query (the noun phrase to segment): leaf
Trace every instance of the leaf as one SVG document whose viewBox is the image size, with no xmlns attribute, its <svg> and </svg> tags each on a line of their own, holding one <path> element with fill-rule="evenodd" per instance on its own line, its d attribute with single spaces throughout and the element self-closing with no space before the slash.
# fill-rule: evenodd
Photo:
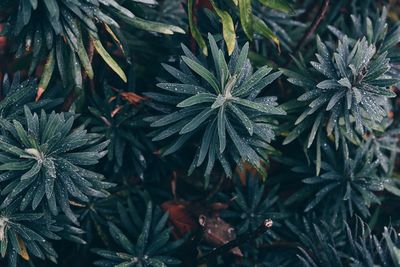
<svg viewBox="0 0 400 267">
<path fill-rule="evenodd" d="M 248 132 L 249 132 L 250 136 L 253 135 L 253 126 L 252 122 L 246 114 L 234 105 L 230 104 L 229 103 L 229 108 L 231 108 L 234 113 L 242 123 L 245 127 Z"/>
<path fill-rule="evenodd" d="M 182 56 L 182 60 L 186 63 L 186 65 L 210 84 L 215 91 L 217 93 L 221 93 L 221 91 L 218 85 L 218 83 L 212 73 L 203 66 L 195 61 L 185 56 Z"/>
<path fill-rule="evenodd" d="M 293 13 L 294 11 L 288 0 L 258 0 L 259 2 L 267 7 L 280 11 L 287 13 Z"/>
<path fill-rule="evenodd" d="M 255 16 L 254 17 L 254 31 L 264 37 L 268 39 L 271 39 L 278 47 L 278 51 L 279 49 L 280 43 L 279 39 L 274 33 L 265 23 L 263 20 Z"/>
<path fill-rule="evenodd" d="M 127 23 L 137 28 L 147 31 L 154 32 L 171 35 L 175 33 L 179 33 L 184 34 L 185 32 L 183 29 L 177 26 L 165 24 L 159 22 L 142 19 L 138 17 L 122 17 L 123 20 Z"/>
<path fill-rule="evenodd" d="M 101 41 L 91 36 L 91 40 L 93 41 L 94 46 L 96 50 L 100 55 L 103 59 L 120 78 L 125 82 L 127 82 L 127 78 L 124 72 L 121 68 L 109 54 L 105 49 L 101 43 Z"/>
<path fill-rule="evenodd" d="M 194 38 L 196 42 L 199 46 L 201 50 L 204 55 L 208 55 L 208 51 L 206 43 L 201 34 L 195 23 L 195 19 L 193 14 L 194 6 L 194 0 L 188 0 L 188 12 L 189 26 L 191 33 L 192 37 Z"/>
<path fill-rule="evenodd" d="M 228 55 L 230 55 L 233 53 L 236 43 L 236 35 L 233 21 L 229 13 L 223 10 L 219 9 L 215 3 L 215 1 L 211 1 L 213 7 L 217 14 L 221 19 L 223 27 L 223 36 L 228 49 Z"/>
<path fill-rule="evenodd" d="M 200 103 L 214 102 L 216 97 L 215 96 L 215 95 L 208 93 L 199 93 L 195 95 L 186 99 L 178 104 L 177 103 L 177 107 L 188 107 L 193 105 L 202 104 Z"/>
<path fill-rule="evenodd" d="M 217 125 L 218 134 L 219 142 L 219 152 L 222 154 L 224 151 L 226 147 L 226 136 L 225 123 L 226 117 L 224 113 L 225 113 L 225 106 L 222 106 L 219 110 L 218 114 Z"/>
<path fill-rule="evenodd" d="M 188 233 L 194 230 L 198 227 L 196 222 L 191 216 L 187 209 L 187 202 L 172 201 L 169 201 L 162 203 L 161 208 L 166 212 L 168 212 L 169 216 L 169 220 L 173 226 L 173 233 L 176 238 L 181 238 Z"/>
<path fill-rule="evenodd" d="M 93 79 L 94 74 L 93 69 L 84 45 L 82 40 L 82 36 L 80 35 L 77 42 L 78 48 L 77 53 L 81 63 L 86 72 L 87 76 L 88 74 L 89 79 Z"/>
<path fill-rule="evenodd" d="M 245 106 L 252 109 L 257 110 L 257 111 L 269 114 L 282 115 L 286 115 L 286 112 L 281 109 L 281 108 L 270 106 L 268 106 L 264 104 L 250 101 L 246 99 L 243 99 L 234 97 L 232 98 L 233 102 L 234 102 L 240 105 Z"/>
<path fill-rule="evenodd" d="M 141 234 L 140 235 L 138 238 L 137 243 L 137 251 L 139 251 L 139 253 L 144 254 L 146 246 L 148 242 L 148 237 L 149 239 L 151 225 L 152 219 L 152 202 L 149 201 L 147 205 L 147 207 L 143 225 Z"/>
<path fill-rule="evenodd" d="M 58 2 L 53 0 L 43 0 L 51 17 L 51 19 L 58 20 L 59 16 L 59 11 Z"/>
<path fill-rule="evenodd" d="M 38 89 L 35 101 L 38 101 L 47 88 L 53 73 L 55 64 L 55 52 L 53 48 L 50 52 L 42 74 L 41 77 L 38 87 Z"/>
<path fill-rule="evenodd" d="M 242 26 L 244 31 L 248 38 L 248 39 L 252 40 L 254 31 L 253 28 L 254 23 L 253 21 L 252 4 L 252 0 L 238 0 L 239 8 L 239 15 L 241 23 Z"/>
<path fill-rule="evenodd" d="M 109 227 L 109 230 L 113 239 L 114 239 L 116 243 L 128 252 L 130 253 L 134 253 L 134 247 L 132 243 L 129 240 L 115 224 L 111 222 L 108 223 Z"/>
<path fill-rule="evenodd" d="M 17 235 L 18 244 L 20 249 L 19 251 L 19 255 L 26 261 L 29 261 L 30 259 L 30 257 L 27 250 L 25 243 L 19 235 Z"/>
<path fill-rule="evenodd" d="M 208 119 L 213 112 L 214 110 L 210 108 L 206 108 L 208 109 L 205 109 L 191 120 L 191 121 L 184 126 L 180 132 L 180 134 L 185 134 L 194 130 L 200 126 L 204 121 Z"/>
<path fill-rule="evenodd" d="M 158 86 L 157 87 L 173 92 L 183 94 L 193 94 L 204 93 L 208 91 L 204 88 L 203 87 L 189 84 L 168 83 L 160 83 L 156 85 Z"/>
</svg>

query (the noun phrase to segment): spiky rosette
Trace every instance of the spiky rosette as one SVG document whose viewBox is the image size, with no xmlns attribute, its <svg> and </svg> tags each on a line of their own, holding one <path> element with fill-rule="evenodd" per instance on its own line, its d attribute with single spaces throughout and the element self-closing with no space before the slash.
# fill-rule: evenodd
<svg viewBox="0 0 400 267">
<path fill-rule="evenodd" d="M 306 92 L 297 99 L 308 107 L 296 120 L 294 128 L 285 139 L 284 143 L 288 144 L 304 132 L 308 132 L 307 148 L 311 146 L 316 138 L 320 141 L 321 135 L 333 136 L 338 147 L 340 141 L 345 137 L 351 140 L 356 139 L 356 133 L 362 135 L 367 131 L 379 130 L 379 125 L 388 114 L 386 107 L 388 98 L 395 97 L 395 93 L 390 90 L 390 86 L 398 81 L 387 76 L 390 66 L 387 52 L 377 54 L 375 45 L 369 43 L 366 38 L 360 39 L 353 44 L 346 36 L 339 41 L 337 47 L 333 49 L 327 46 L 317 37 L 317 45 L 318 51 L 316 55 L 318 62 L 311 61 L 312 69 L 308 69 L 302 65 L 299 72 L 284 70 L 288 77 L 288 81 L 294 84 L 305 88 Z M 326 133 L 321 132 L 325 127 Z"/>
<path fill-rule="evenodd" d="M 161 128 L 152 139 L 156 141 L 167 139 L 174 140 L 172 144 L 162 152 L 164 156 L 176 152 L 189 140 L 199 143 L 190 171 L 206 162 L 205 176 L 210 175 L 216 161 L 220 162 L 227 176 L 232 176 L 232 162 L 236 162 L 242 159 L 259 168 L 263 158 L 267 158 L 267 150 L 272 150 L 269 144 L 274 137 L 273 115 L 284 115 L 285 113 L 276 102 L 276 97 L 258 97 L 264 88 L 280 76 L 280 72 L 269 73 L 273 69 L 265 65 L 253 74 L 251 64 L 247 58 L 248 44 L 239 52 L 237 48 L 227 64 L 223 52 L 219 49 L 213 37 L 209 34 L 209 40 L 212 53 L 213 66 L 207 65 L 193 55 L 187 48 L 183 47 L 185 54 L 182 58 L 181 71 L 165 64 L 165 69 L 179 81 L 179 83 L 161 83 L 157 86 L 171 94 L 146 94 L 156 101 L 162 102 L 174 106 L 166 110 L 167 114 L 155 118 L 151 126 Z"/>
<path fill-rule="evenodd" d="M 318 207 L 322 208 L 321 211 L 326 216 L 338 217 L 346 219 L 349 215 L 358 214 L 364 217 L 368 217 L 370 213 L 368 208 L 373 204 L 380 204 L 380 201 L 375 192 L 384 190 L 387 181 L 386 177 L 381 177 L 378 171 L 380 166 L 379 159 L 376 159 L 373 148 L 371 149 L 371 139 L 358 148 L 349 150 L 345 147 L 337 153 L 326 141 L 322 145 L 324 154 L 322 155 L 321 172 L 319 175 L 306 178 L 302 181 L 307 185 L 291 196 L 288 202 L 303 199 L 308 196 L 313 196 L 312 200 L 308 202 L 305 211 L 310 211 Z"/>
<path fill-rule="evenodd" d="M 105 177 L 81 167 L 95 164 L 107 153 L 103 149 L 108 145 L 108 141 L 97 144 L 98 137 L 87 133 L 82 126 L 73 130 L 74 115 L 61 113 L 57 114 L 53 112 L 48 116 L 43 110 L 40 115 L 32 114 L 28 107 L 25 107 L 26 126 L 15 120 L 7 124 L 4 134 L 0 136 L 0 171 L 1 169 L 0 180 L 4 186 L 1 193 L 6 196 L 0 207 L 4 208 L 14 201 L 18 200 L 21 210 L 25 210 L 29 205 L 34 211 L 39 207 L 54 214 L 60 209 L 66 214 L 71 221 L 77 223 L 76 217 L 71 210 L 69 201 L 73 199 L 80 201 L 88 201 L 88 196 L 103 197 L 107 195 L 105 190 L 112 185 L 101 180 Z"/>
<path fill-rule="evenodd" d="M 140 227 L 142 229 L 137 229 L 137 218 L 132 217 L 135 213 L 128 210 L 120 209 L 120 214 L 126 233 L 113 223 L 109 222 L 109 230 L 112 237 L 118 247 L 118 251 L 102 249 L 96 249 L 93 251 L 104 259 L 95 261 L 94 265 L 103 267 L 120 266 L 141 266 L 145 267 L 158 266 L 172 266 L 179 265 L 180 261 L 168 255 L 182 244 L 182 240 L 172 241 L 170 239 L 172 229 L 166 227 L 168 213 L 162 214 L 159 208 L 153 208 L 151 201 L 147 205 L 146 213 Z"/>
<path fill-rule="evenodd" d="M 48 240 L 57 240 L 61 238 L 56 233 L 60 232 L 62 228 L 55 225 L 55 221 L 43 215 L 43 213 L 25 212 L 18 211 L 18 207 L 15 203 L 0 209 L 0 249 L 2 258 L 7 258 L 8 264 L 9 267 L 16 267 L 21 265 L 21 262 L 27 261 L 31 261 L 34 256 L 43 260 L 48 259 L 54 262 L 57 262 L 57 254 Z"/>
</svg>

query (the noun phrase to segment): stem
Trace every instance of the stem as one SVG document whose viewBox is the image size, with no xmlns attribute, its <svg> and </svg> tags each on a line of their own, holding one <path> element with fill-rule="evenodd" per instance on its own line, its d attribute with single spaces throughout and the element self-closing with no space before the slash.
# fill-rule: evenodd
<svg viewBox="0 0 400 267">
<path fill-rule="evenodd" d="M 325 17 L 330 3 L 330 0 L 323 0 L 323 2 L 314 19 L 308 30 L 305 32 L 292 54 L 294 55 L 298 53 L 310 39 L 314 33 L 315 33 L 322 21 Z M 290 57 L 286 65 L 288 66 L 292 61 L 292 57 Z"/>
<path fill-rule="evenodd" d="M 271 219 L 266 219 L 255 231 L 243 234 L 239 236 L 235 239 L 219 247 L 215 248 L 209 253 L 199 258 L 197 262 L 197 266 L 203 264 L 219 255 L 227 253 L 227 252 L 236 247 L 249 241 L 249 240 L 253 240 L 257 238 L 263 234 L 270 228 L 271 228 L 273 223 Z"/>
</svg>

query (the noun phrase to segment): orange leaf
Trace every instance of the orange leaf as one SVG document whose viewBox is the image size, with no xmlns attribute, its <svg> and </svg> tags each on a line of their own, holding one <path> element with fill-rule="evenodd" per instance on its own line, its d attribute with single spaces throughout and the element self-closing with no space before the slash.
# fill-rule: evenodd
<svg viewBox="0 0 400 267">
<path fill-rule="evenodd" d="M 114 109 L 111 113 L 111 117 L 114 117 L 118 112 L 119 114 L 119 111 L 124 107 L 122 106 L 116 106 L 118 107 Z"/>
<path fill-rule="evenodd" d="M 173 201 L 166 201 L 161 206 L 163 210 L 169 213 L 169 219 L 171 223 L 174 227 L 173 233 L 176 238 L 180 238 L 190 231 L 195 230 L 198 226 L 192 216 L 188 213 L 187 208 L 187 203 L 183 202 Z"/>
<path fill-rule="evenodd" d="M 22 258 L 27 261 L 29 261 L 30 257 L 27 251 L 26 246 L 24 242 L 20 237 L 21 236 L 17 236 L 18 243 L 20 248 L 20 252 L 19 253 Z"/>
<path fill-rule="evenodd" d="M 119 94 L 121 95 L 121 97 L 125 100 L 132 104 L 138 105 L 141 101 L 145 100 L 145 97 L 140 96 L 132 92 L 123 92 Z"/>
</svg>

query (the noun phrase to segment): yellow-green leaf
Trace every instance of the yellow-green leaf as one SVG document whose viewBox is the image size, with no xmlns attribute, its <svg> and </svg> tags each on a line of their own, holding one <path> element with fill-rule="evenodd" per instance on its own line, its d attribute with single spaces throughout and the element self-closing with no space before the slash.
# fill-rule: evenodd
<svg viewBox="0 0 400 267">
<path fill-rule="evenodd" d="M 82 36 L 80 35 L 78 39 L 78 48 L 77 53 L 81 63 L 85 71 L 89 78 L 89 79 L 93 79 L 94 75 L 93 69 L 84 45 L 82 40 Z"/>
<path fill-rule="evenodd" d="M 240 0 L 238 1 L 239 5 L 239 11 L 240 21 L 244 31 L 247 36 L 251 41 L 253 37 L 253 21 L 252 4 L 252 0 Z"/>
<path fill-rule="evenodd" d="M 92 37 L 91 39 L 92 39 L 94 46 L 96 50 L 100 55 L 103 59 L 116 74 L 125 82 L 127 82 L 127 78 L 124 72 L 120 66 L 117 63 L 110 55 L 103 46 L 100 40 L 96 39 Z"/>
<path fill-rule="evenodd" d="M 201 50 L 204 55 L 208 55 L 207 45 L 195 23 L 193 15 L 193 0 L 188 0 L 188 12 L 189 22 L 189 26 L 191 33 L 192 37 L 194 38 L 196 42 L 199 46 Z"/>
<path fill-rule="evenodd" d="M 233 20 L 232 19 L 228 12 L 222 10 L 217 7 L 214 1 L 211 1 L 213 7 L 217 14 L 221 19 L 221 20 L 223 27 L 223 36 L 228 49 L 228 54 L 231 55 L 234 50 L 236 42 L 236 37 Z"/>
<path fill-rule="evenodd" d="M 259 18 L 255 16 L 254 19 L 254 28 L 255 32 L 268 39 L 271 39 L 274 43 L 278 44 L 277 45 L 279 49 L 280 42 L 279 39 L 270 28 L 266 25 L 264 21 Z"/>
<path fill-rule="evenodd" d="M 272 9 L 273 9 L 287 13 L 293 13 L 294 11 L 294 10 L 290 4 L 289 1 L 285 0 L 258 0 L 260 3 Z"/>
<path fill-rule="evenodd" d="M 111 36 L 122 52 L 123 53 L 125 54 L 125 51 L 123 46 L 121 42 L 117 36 L 113 31 L 110 26 L 105 23 L 104 24 L 106 30 Z"/>
</svg>

